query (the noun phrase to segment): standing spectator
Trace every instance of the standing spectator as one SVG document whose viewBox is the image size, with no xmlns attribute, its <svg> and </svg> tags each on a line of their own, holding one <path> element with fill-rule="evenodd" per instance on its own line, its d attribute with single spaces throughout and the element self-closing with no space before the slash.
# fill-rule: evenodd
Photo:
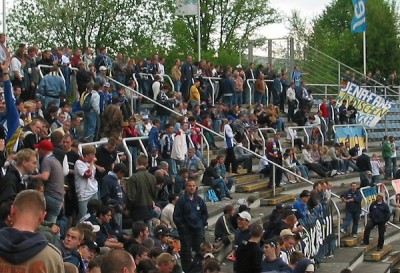
<svg viewBox="0 0 400 273">
<path fill-rule="evenodd" d="M 131 176 L 128 181 L 127 186 L 126 193 L 129 206 L 130 215 L 134 222 L 139 222 L 146 223 L 151 231 L 151 221 L 153 213 L 154 204 L 156 197 L 156 179 L 154 176 L 147 172 L 148 158 L 144 155 L 139 155 L 137 158 L 137 166 L 136 173 Z"/>
<path fill-rule="evenodd" d="M 65 181 L 67 186 L 66 193 L 64 199 L 64 203 L 65 215 L 67 218 L 67 225 L 69 228 L 72 224 L 73 217 L 78 215 L 79 213 L 78 199 L 76 190 L 75 177 L 74 167 L 76 163 L 80 156 L 77 152 L 72 149 L 73 139 L 72 135 L 67 134 L 63 137 L 62 144 L 63 148 L 67 157 L 68 164 L 69 168 L 69 172 L 66 177 Z"/>
<path fill-rule="evenodd" d="M 388 137 L 386 134 L 383 138 L 382 145 L 381 143 L 382 151 L 382 158 L 383 158 L 385 163 L 384 176 L 385 180 L 387 179 L 391 179 L 392 177 L 391 162 L 391 158 L 392 152 L 391 145 L 388 139 Z"/>
<path fill-rule="evenodd" d="M 86 91 L 82 94 L 81 99 L 82 110 L 84 111 L 84 135 L 86 140 L 90 142 L 94 139 L 96 132 L 96 127 L 100 125 L 99 123 L 100 105 L 100 96 L 98 92 L 94 89 L 95 85 L 89 84 Z M 87 108 L 84 106 L 87 105 Z"/>
<path fill-rule="evenodd" d="M 26 90 L 24 93 L 24 97 L 22 98 L 24 101 L 29 100 L 34 100 L 36 97 L 36 89 L 40 79 L 39 70 L 37 66 L 36 60 L 36 56 L 38 52 L 38 47 L 34 46 L 32 46 L 28 48 L 28 53 L 25 57 L 26 62 L 24 74 L 26 75 L 25 80 L 26 84 L 27 82 Z"/>
<path fill-rule="evenodd" d="M 14 55 L 11 60 L 9 73 L 10 73 L 9 77 L 10 76 L 13 88 L 17 87 L 21 88 L 23 94 L 25 92 L 25 88 L 23 86 L 24 76 L 24 72 L 23 68 L 22 63 L 26 63 L 25 62 L 24 52 L 20 49 L 17 49 Z"/>
<path fill-rule="evenodd" d="M 369 243 L 369 239 L 371 230 L 376 226 L 378 226 L 378 240 L 377 251 L 381 251 L 383 247 L 384 243 L 384 239 L 385 227 L 386 223 L 390 220 L 390 211 L 388 205 L 384 201 L 384 193 L 378 193 L 374 202 L 370 205 L 369 210 L 369 215 L 368 213 L 369 218 L 366 226 L 364 231 L 363 244 L 368 245 Z"/>
<path fill-rule="evenodd" d="M 250 272 L 255 273 L 261 273 L 261 266 L 262 258 L 263 254 L 260 248 L 260 243 L 263 233 L 263 227 L 259 225 L 255 225 L 250 228 L 250 234 L 251 236 L 249 240 L 243 241 L 240 243 L 236 252 L 236 273 L 246 273 Z"/>
<path fill-rule="evenodd" d="M 79 62 L 78 65 L 78 70 L 76 73 L 76 78 L 79 95 L 80 97 L 86 89 L 89 83 L 93 81 L 91 74 L 86 70 L 84 62 Z"/>
<path fill-rule="evenodd" d="M 161 146 L 159 136 L 159 130 L 161 125 L 161 121 L 159 119 L 155 119 L 152 121 L 153 125 L 149 133 L 148 146 L 149 151 L 151 151 L 156 148 L 159 153 L 161 152 Z"/>
<path fill-rule="evenodd" d="M 372 154 L 371 163 L 372 178 L 371 182 L 371 186 L 373 186 L 379 183 L 380 181 L 380 173 L 382 170 L 382 168 L 380 160 L 376 153 Z"/>
<path fill-rule="evenodd" d="M 245 72 L 245 78 L 248 82 L 248 86 L 246 83 L 246 87 L 244 91 L 244 103 L 249 103 L 250 95 L 250 94 L 254 94 L 254 89 L 255 79 L 258 78 L 254 70 L 254 63 L 249 63 L 248 68 Z M 251 101 L 250 103 L 252 103 Z"/>
<path fill-rule="evenodd" d="M 227 172 L 237 173 L 237 167 L 238 167 L 236 163 L 234 149 L 234 135 L 232 127 L 232 122 L 235 118 L 231 115 L 228 115 L 226 124 L 224 126 L 224 135 L 226 151 L 225 162 L 225 167 Z M 230 165 L 232 165 L 232 169 L 231 170 Z"/>
<path fill-rule="evenodd" d="M 296 100 L 295 91 L 295 85 L 293 81 L 292 83 L 291 81 L 290 86 L 286 91 L 286 95 L 288 104 L 288 122 L 291 122 L 289 121 L 293 120 L 294 112 L 298 105 L 298 101 Z"/>
<path fill-rule="evenodd" d="M 340 124 L 348 124 L 349 120 L 348 121 L 349 114 L 348 116 L 347 110 L 346 103 L 347 105 L 347 100 L 343 100 L 342 103 L 342 104 L 339 108 L 339 120 Z"/>
<path fill-rule="evenodd" d="M 331 99 L 329 104 L 328 107 L 328 113 L 329 117 L 328 126 L 327 138 L 331 141 L 334 137 L 333 129 L 333 125 L 338 124 L 339 124 L 339 112 L 337 108 L 336 107 L 336 101 L 333 99 Z"/>
<path fill-rule="evenodd" d="M 342 201 L 346 203 L 346 215 L 345 222 L 340 231 L 343 233 L 347 233 L 349 226 L 352 221 L 352 233 L 351 233 L 354 238 L 357 238 L 358 224 L 360 218 L 361 210 L 362 195 L 358 187 L 356 182 L 351 183 L 351 188 L 340 196 Z"/>
<path fill-rule="evenodd" d="M 180 92 L 180 91 L 182 84 L 181 80 L 182 76 L 181 69 L 181 63 L 180 59 L 177 59 L 175 62 L 175 64 L 171 70 L 172 78 L 174 84 L 175 92 Z"/>
<path fill-rule="evenodd" d="M 107 48 L 105 47 L 101 47 L 100 46 L 99 51 L 94 61 L 94 65 L 97 72 L 99 72 L 101 71 L 100 67 L 103 66 L 106 68 L 106 71 L 111 68 L 112 62 L 111 64 L 111 60 L 107 54 Z"/>
<path fill-rule="evenodd" d="M 280 137 L 280 134 L 274 134 L 274 139 L 268 142 L 267 147 L 267 156 L 269 160 L 275 163 L 280 166 L 282 166 L 282 154 L 281 145 L 279 141 Z M 272 188 L 275 183 L 275 187 L 280 187 L 280 185 L 282 178 L 282 169 L 278 167 L 274 166 L 271 166 L 269 183 L 269 187 Z M 274 173 L 271 169 L 275 167 L 275 176 L 274 178 Z M 273 180 L 275 177 L 275 181 Z"/>
<path fill-rule="evenodd" d="M 260 73 L 257 79 L 255 84 L 254 101 L 255 104 L 261 104 L 265 105 L 266 103 L 266 92 L 267 88 L 264 79 L 264 74 Z"/>
<path fill-rule="evenodd" d="M 236 69 L 233 73 L 233 80 L 235 84 L 235 96 L 234 98 L 235 104 L 242 105 L 243 103 L 243 85 L 244 81 L 243 81 L 242 77 L 240 77 L 239 73 Z"/>
<path fill-rule="evenodd" d="M 187 61 L 182 65 L 181 69 L 181 73 L 182 77 L 181 78 L 182 82 L 181 91 L 183 95 L 184 98 L 188 98 L 189 92 L 189 90 L 192 84 L 192 80 L 194 79 L 194 73 L 193 60 L 192 56 L 188 56 L 187 59 Z"/>
<path fill-rule="evenodd" d="M 117 56 L 117 60 L 112 64 L 113 76 L 115 80 L 123 84 L 125 83 L 125 73 L 127 66 L 122 53 L 118 53 Z"/>
<path fill-rule="evenodd" d="M 42 78 L 38 87 L 38 92 L 44 96 L 45 98 L 44 107 L 47 108 L 50 103 L 54 103 L 54 105 L 59 106 L 60 104 L 60 98 L 61 96 L 65 96 L 66 92 L 65 82 L 64 81 L 62 77 L 58 75 L 59 68 L 57 66 L 53 66 L 50 70 L 50 73 L 48 74 Z"/>
<path fill-rule="evenodd" d="M 191 86 L 189 96 L 189 102 L 191 106 L 192 110 L 196 105 L 200 105 L 200 94 L 199 90 L 201 82 L 200 81 L 197 77 L 194 81 L 194 84 Z"/>
<path fill-rule="evenodd" d="M 360 180 L 361 182 L 360 187 L 362 187 L 370 185 L 370 178 L 367 177 L 367 173 L 368 171 L 371 176 L 372 174 L 371 160 L 370 158 L 367 154 L 367 150 L 365 149 L 363 149 L 361 155 L 357 157 L 356 164 L 357 168 L 358 167 L 360 175 Z"/>
<path fill-rule="evenodd" d="M 85 146 L 82 150 L 83 157 L 77 160 L 74 167 L 76 189 L 78 200 L 79 212 L 78 219 L 81 219 L 85 214 L 87 209 L 87 205 L 90 200 L 94 199 L 98 199 L 98 183 L 95 178 L 96 170 L 96 164 L 95 166 L 96 159 L 95 155 L 96 151 L 95 147 L 91 146 Z"/>
<path fill-rule="evenodd" d="M 44 191 L 46 202 L 46 210 L 47 214 L 45 219 L 50 222 L 55 223 L 60 212 L 63 202 L 65 192 L 64 189 L 64 175 L 63 168 L 61 164 L 56 158 L 53 154 L 54 147 L 51 141 L 45 140 L 41 140 L 35 147 L 38 151 L 39 157 L 41 160 L 40 169 L 42 173 L 35 175 L 31 176 L 33 180 L 40 180 L 45 182 Z"/>
<path fill-rule="evenodd" d="M 0 229 L 0 236 L 1 240 L 0 247 L 0 255 L 2 258 L 0 261 L 0 266 L 4 272 L 14 272 L 21 271 L 21 267 L 26 272 L 36 272 L 39 270 L 45 273 L 64 272 L 64 267 L 60 252 L 54 246 L 50 244 L 42 234 L 37 232 L 39 226 L 44 220 L 46 212 L 46 203 L 43 194 L 35 190 L 25 190 L 18 194 L 11 208 L 10 214 L 13 218 L 13 227 Z"/>
<path fill-rule="evenodd" d="M 188 123 L 186 122 L 182 122 L 179 129 L 176 133 L 173 142 L 171 154 L 171 158 L 175 161 L 175 165 L 180 168 L 180 167 L 184 160 L 187 153 L 188 146 L 187 141 L 187 137 L 186 132 L 188 128 Z"/>
<path fill-rule="evenodd" d="M 100 193 L 100 197 L 104 204 L 109 204 L 112 200 L 118 206 L 115 213 L 113 213 L 113 217 L 118 226 L 122 228 L 122 215 L 121 211 L 125 210 L 125 203 L 123 197 L 123 193 L 122 188 L 119 181 L 123 178 L 128 171 L 126 167 L 123 163 L 118 163 L 113 166 L 113 170 L 108 172 L 108 174 L 102 178 L 102 185 Z"/>
<path fill-rule="evenodd" d="M 389 142 L 391 150 L 391 157 L 390 159 L 392 175 L 394 175 L 391 177 L 394 177 L 397 165 L 397 159 L 396 144 L 393 136 L 389 136 Z"/>
<path fill-rule="evenodd" d="M 347 112 L 349 119 L 349 124 L 356 124 L 356 119 L 357 111 L 355 107 L 354 106 L 354 101 L 350 101 L 348 106 L 347 108 Z"/>
<path fill-rule="evenodd" d="M 177 227 L 181 242 L 181 257 L 182 267 L 185 272 L 190 268 L 192 257 L 192 250 L 197 255 L 200 251 L 200 244 L 204 241 L 205 235 L 204 227 L 207 226 L 208 214 L 207 207 L 203 199 L 196 193 L 196 182 L 193 180 L 189 180 L 186 184 L 185 193 L 177 202 L 173 216 L 175 224 Z"/>
<path fill-rule="evenodd" d="M 237 225 L 238 229 L 236 233 L 235 232 L 235 236 L 233 244 L 233 249 L 229 255 L 228 253 L 227 259 L 235 261 L 236 259 L 236 252 L 238 247 L 241 242 L 249 240 L 251 236 L 250 231 L 250 227 L 251 217 L 250 213 L 246 211 L 243 211 L 238 213 L 236 218 L 237 220 Z M 236 269 L 236 263 L 234 263 L 234 272 Z"/>
</svg>

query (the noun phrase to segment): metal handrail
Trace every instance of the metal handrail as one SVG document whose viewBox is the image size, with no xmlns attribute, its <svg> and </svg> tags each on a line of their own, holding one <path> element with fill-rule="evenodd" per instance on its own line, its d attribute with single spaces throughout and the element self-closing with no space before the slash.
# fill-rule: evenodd
<svg viewBox="0 0 400 273">
<path fill-rule="evenodd" d="M 128 163 L 128 167 L 129 175 L 130 177 L 133 173 L 133 169 L 132 154 L 131 154 L 127 144 L 126 142 L 129 141 L 139 141 L 139 143 L 145 155 L 148 156 L 147 151 L 142 141 L 143 140 L 148 139 L 148 136 L 144 136 L 140 137 L 133 137 L 123 138 L 122 141 L 124 149 L 127 155 Z"/>
<path fill-rule="evenodd" d="M 321 137 L 321 144 L 323 147 L 325 141 L 324 136 L 321 129 L 319 125 L 309 125 L 307 126 L 294 126 L 288 127 L 288 130 L 302 129 L 304 132 L 306 136 L 307 140 L 307 144 L 311 143 L 310 142 L 310 137 L 306 129 L 311 129 L 316 128 L 319 130 Z M 289 130 L 289 134 L 291 138 L 292 147 L 294 147 L 294 138 L 292 134 L 291 135 Z"/>
<path fill-rule="evenodd" d="M 139 73 L 140 76 L 150 76 L 154 81 L 154 75 L 157 75 L 161 77 L 162 80 L 165 76 L 166 77 L 171 85 L 171 91 L 174 92 L 175 90 L 174 84 L 170 76 L 166 74 L 157 74 L 143 73 Z"/>
<path fill-rule="evenodd" d="M 365 135 L 365 148 L 368 149 L 368 133 L 365 127 L 361 124 L 343 124 L 339 125 L 333 125 L 333 131 L 335 135 L 335 139 L 337 140 L 338 138 L 336 136 L 336 128 L 339 127 L 358 127 L 358 126 L 362 127 L 363 130 Z"/>
<path fill-rule="evenodd" d="M 265 152 L 266 142 L 265 138 L 262 132 L 263 131 L 271 131 L 275 134 L 276 134 L 276 130 L 274 128 L 268 127 L 266 128 L 258 128 L 258 132 L 261 138 L 262 138 L 264 150 L 263 148 L 263 154 L 265 157 Z"/>
<path fill-rule="evenodd" d="M 42 78 L 44 77 L 42 72 L 41 68 L 51 68 L 54 66 L 44 65 L 38 65 L 40 77 Z M 63 74 L 59 66 L 58 68 L 58 72 L 59 76 L 61 76 L 63 79 L 65 83 L 65 79 Z"/>
<path fill-rule="evenodd" d="M 222 78 L 216 77 L 204 77 L 202 78 L 208 80 L 211 86 L 212 90 L 212 104 L 214 107 L 215 101 L 215 91 L 214 82 L 213 84 L 212 80 L 218 80 L 216 81 L 222 80 Z"/>
<path fill-rule="evenodd" d="M 251 82 L 255 83 L 257 80 L 258 79 L 246 79 L 246 83 L 248 87 L 249 91 L 249 105 L 252 105 L 252 90 L 250 85 L 250 81 Z M 269 102 L 269 98 L 268 94 L 269 90 L 267 84 L 265 87 L 265 94 L 267 103 L 266 103 L 268 106 Z M 266 82 L 273 82 L 273 80 L 263 80 Z"/>
<path fill-rule="evenodd" d="M 104 139 L 99 141 L 94 142 L 82 143 L 78 144 L 78 150 L 80 155 L 83 156 L 82 152 L 82 148 L 86 146 L 93 146 L 97 147 L 99 145 L 106 144 L 108 141 L 108 139 Z"/>
</svg>

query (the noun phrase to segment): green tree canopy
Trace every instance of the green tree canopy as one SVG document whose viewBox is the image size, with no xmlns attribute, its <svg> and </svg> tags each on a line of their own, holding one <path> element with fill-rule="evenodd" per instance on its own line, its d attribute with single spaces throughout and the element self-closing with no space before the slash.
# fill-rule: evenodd
<svg viewBox="0 0 400 273">
<path fill-rule="evenodd" d="M 360 71 L 363 71 L 363 37 L 362 33 L 351 33 L 350 26 L 354 13 L 351 0 L 336 0 L 329 5 L 320 16 L 315 19 L 312 32 L 308 42 L 312 46 L 332 57 Z M 391 2 L 384 0 L 374 0 L 372 1 L 367 1 L 366 9 L 367 15 L 366 19 L 367 27 L 366 35 L 367 37 L 367 62 L 368 70 L 374 71 L 379 68 L 383 73 L 387 75 L 397 69 L 400 59 L 400 37 L 398 17 L 395 1 Z"/>
</svg>

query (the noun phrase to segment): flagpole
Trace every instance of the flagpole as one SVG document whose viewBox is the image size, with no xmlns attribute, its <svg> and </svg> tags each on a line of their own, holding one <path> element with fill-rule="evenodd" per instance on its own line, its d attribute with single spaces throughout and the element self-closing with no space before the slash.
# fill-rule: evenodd
<svg viewBox="0 0 400 273">
<path fill-rule="evenodd" d="M 367 75 L 367 70 L 366 72 L 367 68 L 366 51 L 366 31 L 363 31 L 363 57 L 364 71 L 364 75 Z"/>
<path fill-rule="evenodd" d="M 201 19 L 200 0 L 198 0 L 197 4 L 197 8 L 198 24 L 198 61 L 201 61 L 201 28 L 200 30 L 201 24 Z"/>
</svg>

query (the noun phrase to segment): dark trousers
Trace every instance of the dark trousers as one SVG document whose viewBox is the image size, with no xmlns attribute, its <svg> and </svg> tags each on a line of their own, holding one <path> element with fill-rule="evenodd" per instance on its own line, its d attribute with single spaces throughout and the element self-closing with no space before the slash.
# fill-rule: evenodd
<svg viewBox="0 0 400 273">
<path fill-rule="evenodd" d="M 293 119 L 296 103 L 295 101 L 289 100 L 288 101 L 288 122 L 289 122 Z"/>
<path fill-rule="evenodd" d="M 190 268 L 192 259 L 192 251 L 196 253 L 194 254 L 200 253 L 200 245 L 204 240 L 204 230 L 196 230 L 185 227 L 181 228 L 178 228 L 178 231 L 180 239 L 181 245 L 181 249 L 180 254 L 183 271 L 188 272 L 189 268 Z"/>
<path fill-rule="evenodd" d="M 227 148 L 226 150 L 225 165 L 226 171 L 228 172 L 232 171 L 234 173 L 238 172 L 237 171 L 237 165 L 234 152 L 234 148 Z M 230 165 L 232 165 L 232 169 L 231 171 Z"/>
<path fill-rule="evenodd" d="M 364 232 L 363 243 L 368 244 L 369 244 L 369 238 L 371 230 L 376 226 L 378 226 L 378 243 L 377 247 L 380 248 L 382 248 L 384 244 L 384 234 L 386 229 L 385 224 L 386 223 L 375 223 L 373 220 L 369 219 L 365 228 Z"/>
<path fill-rule="evenodd" d="M 326 174 L 326 170 L 323 169 L 319 164 L 315 163 L 305 163 L 307 164 L 303 164 L 310 170 L 313 171 L 319 175 L 320 177 L 324 177 L 328 176 Z"/>
<path fill-rule="evenodd" d="M 270 182 L 269 186 L 272 187 L 274 182 L 276 187 L 280 186 L 281 181 L 282 179 L 282 169 L 278 167 L 275 167 L 275 182 L 273 179 L 273 170 L 274 166 L 272 165 L 271 165 L 269 173 L 269 182 Z M 270 159 L 270 160 L 279 165 L 282 166 L 282 159 L 280 158 L 272 158 L 274 159 Z"/>
<path fill-rule="evenodd" d="M 242 157 L 236 158 L 236 164 L 239 165 L 237 164 L 243 163 L 243 168 L 247 169 L 247 172 L 251 172 L 252 170 L 252 158 L 251 156 L 247 157 L 246 156 Z"/>
</svg>

